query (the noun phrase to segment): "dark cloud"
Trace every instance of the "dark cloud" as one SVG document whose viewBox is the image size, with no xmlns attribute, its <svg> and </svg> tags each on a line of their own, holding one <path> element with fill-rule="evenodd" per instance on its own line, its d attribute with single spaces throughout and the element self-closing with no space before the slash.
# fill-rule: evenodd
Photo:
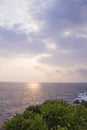
<svg viewBox="0 0 87 130">
<path fill-rule="evenodd" d="M 9 54 L 10 56 L 16 54 L 14 55 L 21 54 L 27 54 L 32 55 L 30 54 L 36 55 L 34 54 L 39 54 L 43 53 L 45 48 L 44 44 L 42 44 L 42 42 L 35 34 L 31 33 L 27 35 L 28 34 L 18 32 L 13 29 L 8 29 L 0 27 L 0 39 L 1 37 L 0 44 L 0 53 L 4 54 L 5 52 L 7 56 Z"/>
<path fill-rule="evenodd" d="M 76 70 L 76 72 L 82 75 L 87 76 L 87 68 L 80 68 Z"/>
<path fill-rule="evenodd" d="M 73 1 L 68 0 L 64 1 L 66 0 L 56 0 L 56 2 L 55 0 L 52 8 L 48 8 L 44 13 L 44 18 L 45 24 L 43 29 L 44 35 L 43 33 L 44 37 L 50 37 L 54 39 L 55 40 L 61 40 L 60 38 L 60 34 L 64 31 L 68 29 L 74 30 L 74 29 L 83 27 L 85 23 L 86 25 L 87 23 L 87 18 L 86 14 L 84 17 L 84 13 L 85 15 L 87 11 L 86 5 L 87 7 L 87 3 L 86 0 L 71 0 Z"/>
<path fill-rule="evenodd" d="M 44 21 L 45 21 L 44 27 L 42 31 L 42 37 L 45 38 L 49 38 L 53 40 L 56 45 L 58 49 L 54 52 L 52 53 L 52 57 L 46 58 L 47 59 L 42 59 L 41 62 L 44 62 L 50 64 L 60 65 L 64 66 L 68 65 L 71 66 L 75 64 L 79 64 L 83 63 L 83 64 L 87 63 L 86 59 L 87 51 L 87 38 L 81 37 L 82 36 L 78 34 L 85 34 L 83 35 L 87 36 L 87 31 L 86 27 L 87 23 L 87 15 L 85 15 L 87 11 L 87 1 L 85 0 L 71 0 L 73 1 L 67 0 L 56 0 L 53 5 L 53 7 L 46 10 L 45 13 Z M 64 37 L 63 33 L 68 30 L 70 30 L 72 33 L 68 36 L 66 36 Z M 64 52 L 65 49 L 65 54 Z M 66 53 L 69 52 L 71 53 Z"/>
<path fill-rule="evenodd" d="M 0 37 L 5 41 L 8 43 L 8 42 L 19 42 L 23 40 L 26 40 L 26 35 L 25 34 L 21 34 L 12 29 L 8 29 L 1 27 L 0 28 Z M 11 44 L 12 44 L 13 43 L 11 43 Z"/>
<path fill-rule="evenodd" d="M 67 71 L 68 74 L 72 74 L 73 75 L 78 74 L 82 76 L 87 76 L 87 68 L 85 67 L 78 67 L 77 69 L 73 69 L 72 71 L 72 69 Z"/>
<path fill-rule="evenodd" d="M 79 49 L 74 51 L 75 50 L 68 52 L 68 50 L 63 50 L 63 52 L 60 52 L 60 49 L 59 51 L 55 51 L 52 56 L 45 59 L 46 58 L 40 59 L 40 62 L 46 63 L 50 65 L 51 63 L 51 65 L 64 66 L 62 67 L 66 66 L 70 66 L 68 67 L 75 65 L 76 64 L 80 65 L 81 64 L 87 64 L 87 56 L 86 58 L 87 54 L 87 50 L 86 52 L 87 48 L 87 46 L 85 49 L 81 48 L 83 49 Z"/>
<path fill-rule="evenodd" d="M 44 15 L 46 15 L 46 19 L 45 19 L 47 23 L 50 28 L 53 28 L 57 30 L 61 28 L 64 28 L 65 25 L 69 26 L 72 25 L 77 26 L 82 24 L 83 23 L 87 22 L 87 16 L 86 16 L 86 20 L 84 17 L 82 14 L 82 12 L 86 13 L 87 11 L 87 7 L 86 9 L 87 3 L 87 1 L 85 0 L 70 0 L 72 1 L 68 0 L 64 1 L 66 0 L 56 0 L 54 3 L 54 4 L 53 8 L 47 10 L 46 14 Z M 85 11 L 84 9 L 85 7 Z M 84 22 L 84 18 L 85 20 Z"/>
</svg>

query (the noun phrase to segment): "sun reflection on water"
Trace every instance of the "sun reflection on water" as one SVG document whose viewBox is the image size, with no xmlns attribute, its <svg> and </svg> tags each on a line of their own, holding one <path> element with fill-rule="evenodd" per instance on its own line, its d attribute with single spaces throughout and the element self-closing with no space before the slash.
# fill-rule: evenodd
<svg viewBox="0 0 87 130">
<path fill-rule="evenodd" d="M 42 87 L 40 83 L 28 83 L 26 87 L 28 88 L 26 90 L 28 94 L 28 102 L 32 102 L 32 104 L 37 104 L 41 102 L 42 102 L 42 95 L 43 97 Z"/>
<path fill-rule="evenodd" d="M 32 90 L 35 91 L 40 91 L 41 87 L 41 84 L 37 83 L 30 83 L 26 85 L 28 86 L 27 87 Z"/>
</svg>

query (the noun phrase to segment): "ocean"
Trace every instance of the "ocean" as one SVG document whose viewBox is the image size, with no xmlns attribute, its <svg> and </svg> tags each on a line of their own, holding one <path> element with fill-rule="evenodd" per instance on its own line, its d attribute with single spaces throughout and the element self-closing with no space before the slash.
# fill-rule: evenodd
<svg viewBox="0 0 87 130">
<path fill-rule="evenodd" d="M 69 103 L 73 103 L 75 99 L 82 100 L 87 100 L 87 83 L 14 83 L 0 82 L 0 122 L 7 120 L 11 118 L 18 113 L 22 113 L 25 109 L 26 108 L 31 105 L 39 104 L 45 101 L 45 100 L 54 99 L 61 100 L 65 100 L 69 102 Z"/>
</svg>

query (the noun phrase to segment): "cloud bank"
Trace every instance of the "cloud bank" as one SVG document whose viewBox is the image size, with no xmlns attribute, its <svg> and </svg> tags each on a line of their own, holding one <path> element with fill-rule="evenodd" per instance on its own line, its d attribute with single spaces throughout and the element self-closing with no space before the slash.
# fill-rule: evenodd
<svg viewBox="0 0 87 130">
<path fill-rule="evenodd" d="M 87 14 L 86 16 L 87 8 L 87 1 L 85 0 L 71 0 L 73 1 L 67 0 L 35 0 L 12 0 L 14 1 L 8 0 L 9 1 L 2 0 L 4 1 L 0 1 L 0 57 L 3 58 L 13 58 L 26 57 L 32 60 L 32 57 L 34 60 L 37 56 L 41 58 L 37 58 L 38 66 L 41 64 L 49 65 L 54 67 L 54 72 L 61 72 L 58 67 L 62 67 L 62 72 L 66 67 L 67 73 L 70 67 L 71 68 L 75 70 L 78 68 L 78 73 L 83 74 L 80 72 L 86 73 L 86 70 L 80 69 L 82 65 L 83 66 L 87 67 L 87 62 L 86 58 L 87 54 Z M 38 68 L 37 67 L 35 68 L 40 70 L 42 71 L 46 69 L 44 69 Z"/>
</svg>

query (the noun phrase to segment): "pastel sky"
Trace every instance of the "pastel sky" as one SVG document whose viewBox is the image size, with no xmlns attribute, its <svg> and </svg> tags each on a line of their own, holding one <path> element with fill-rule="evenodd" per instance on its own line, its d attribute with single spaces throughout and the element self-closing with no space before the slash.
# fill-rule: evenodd
<svg viewBox="0 0 87 130">
<path fill-rule="evenodd" d="M 7 81 L 28 82 L 87 82 L 87 0 L 0 0 L 0 81 Z"/>
</svg>

